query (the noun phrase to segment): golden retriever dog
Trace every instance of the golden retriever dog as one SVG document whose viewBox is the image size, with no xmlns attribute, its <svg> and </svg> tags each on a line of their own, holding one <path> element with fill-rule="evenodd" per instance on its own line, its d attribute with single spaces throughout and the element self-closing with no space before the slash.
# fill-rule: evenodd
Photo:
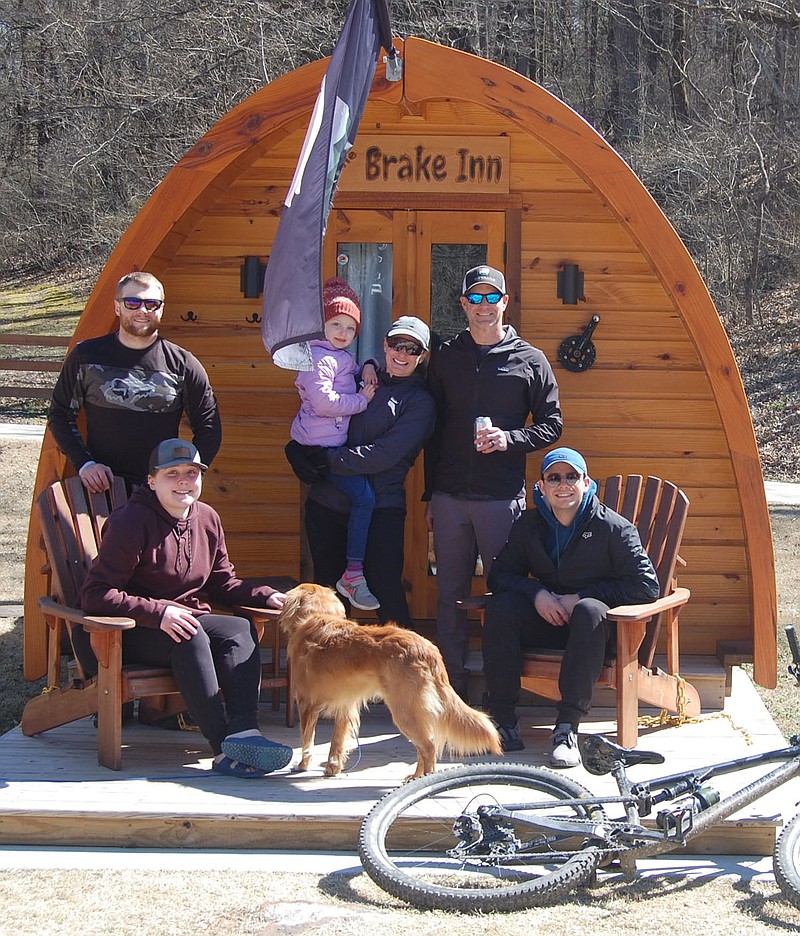
<svg viewBox="0 0 800 936">
<path fill-rule="evenodd" d="M 435 771 L 437 758 L 446 746 L 454 755 L 502 754 L 499 736 L 489 717 L 467 706 L 451 687 L 439 650 L 424 637 L 395 625 L 361 625 L 346 618 L 343 606 L 332 589 L 313 584 L 302 584 L 289 591 L 278 621 L 288 640 L 288 655 L 300 720 L 302 752 L 296 771 L 308 770 L 318 717 L 333 717 L 334 727 L 325 774 L 326 778 L 340 774 L 358 735 L 362 707 L 371 700 L 384 700 L 397 727 L 417 749 L 417 769 L 407 780 Z"/>
</svg>

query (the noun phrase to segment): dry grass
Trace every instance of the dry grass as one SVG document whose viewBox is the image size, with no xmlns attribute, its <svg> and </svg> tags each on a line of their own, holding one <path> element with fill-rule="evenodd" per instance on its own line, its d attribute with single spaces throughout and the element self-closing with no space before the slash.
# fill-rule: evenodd
<svg viewBox="0 0 800 936">
<path fill-rule="evenodd" d="M 398 936 L 402 934 L 453 934 L 512 936 L 571 936 L 583 932 L 598 936 L 648 933 L 657 936 L 713 933 L 717 936 L 764 936 L 798 931 L 800 912 L 783 901 L 774 884 L 764 880 L 741 881 L 734 879 L 705 880 L 659 876 L 625 882 L 618 879 L 581 891 L 553 906 L 509 914 L 465 917 L 446 912 L 413 910 L 386 895 L 362 874 L 327 875 L 238 872 L 135 872 L 98 872 L 47 871 L 4 873 L 0 909 L 3 915 L 3 931 L 21 936 L 55 936 L 79 923 L 82 931 L 127 936 L 194 936 L 199 932 L 212 932 L 217 936 L 300 934 L 324 934 L 328 936 Z"/>
</svg>

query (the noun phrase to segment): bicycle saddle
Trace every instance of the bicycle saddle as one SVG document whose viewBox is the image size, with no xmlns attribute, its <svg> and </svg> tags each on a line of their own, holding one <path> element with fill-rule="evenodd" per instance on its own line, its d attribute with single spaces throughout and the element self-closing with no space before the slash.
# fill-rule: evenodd
<svg viewBox="0 0 800 936">
<path fill-rule="evenodd" d="M 585 769 L 590 773 L 598 776 L 608 774 L 613 770 L 617 763 L 621 762 L 627 767 L 642 764 L 659 764 L 664 763 L 665 757 L 657 752 L 628 749 L 611 742 L 598 734 L 579 737 L 579 744 Z"/>
</svg>

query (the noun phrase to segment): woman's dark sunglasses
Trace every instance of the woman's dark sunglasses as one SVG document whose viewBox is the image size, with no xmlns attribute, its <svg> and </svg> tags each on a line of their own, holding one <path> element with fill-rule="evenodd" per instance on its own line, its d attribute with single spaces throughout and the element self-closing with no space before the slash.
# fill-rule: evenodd
<svg viewBox="0 0 800 936">
<path fill-rule="evenodd" d="M 416 357 L 420 356 L 423 352 L 423 348 L 418 344 L 398 338 L 387 338 L 387 345 L 393 350 Z"/>
<path fill-rule="evenodd" d="M 488 304 L 493 305 L 499 303 L 503 296 L 499 291 L 486 294 L 478 293 L 469 293 L 465 295 L 468 302 L 473 305 L 479 305 L 485 300 Z"/>
<path fill-rule="evenodd" d="M 163 300 L 148 299 L 144 299 L 136 297 L 123 297 L 119 300 L 126 309 L 132 311 L 139 310 L 142 304 L 147 312 L 152 312 L 157 311 L 163 304 Z"/>
</svg>

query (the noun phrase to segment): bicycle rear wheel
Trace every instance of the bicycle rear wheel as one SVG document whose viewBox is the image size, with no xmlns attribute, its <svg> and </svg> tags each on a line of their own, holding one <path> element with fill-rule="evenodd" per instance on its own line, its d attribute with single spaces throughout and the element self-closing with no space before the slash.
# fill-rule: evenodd
<svg viewBox="0 0 800 936">
<path fill-rule="evenodd" d="M 603 820 L 603 810 L 597 805 L 561 804 L 562 800 L 578 800 L 593 796 L 586 788 L 546 769 L 510 764 L 487 764 L 464 766 L 422 777 L 394 790 L 379 801 L 365 818 L 359 837 L 359 856 L 368 875 L 385 891 L 420 908 L 471 911 L 511 911 L 549 903 L 591 878 L 605 852 L 588 843 L 584 832 L 568 829 L 556 832 L 536 826 L 536 813 L 565 820 L 580 819 Z M 514 812 L 512 818 L 501 821 L 492 836 L 481 835 L 477 808 L 499 806 Z"/>
<path fill-rule="evenodd" d="M 773 858 L 773 865 L 775 876 L 781 890 L 788 901 L 796 907 L 800 908 L 800 813 L 785 826 L 776 843 Z"/>
</svg>

